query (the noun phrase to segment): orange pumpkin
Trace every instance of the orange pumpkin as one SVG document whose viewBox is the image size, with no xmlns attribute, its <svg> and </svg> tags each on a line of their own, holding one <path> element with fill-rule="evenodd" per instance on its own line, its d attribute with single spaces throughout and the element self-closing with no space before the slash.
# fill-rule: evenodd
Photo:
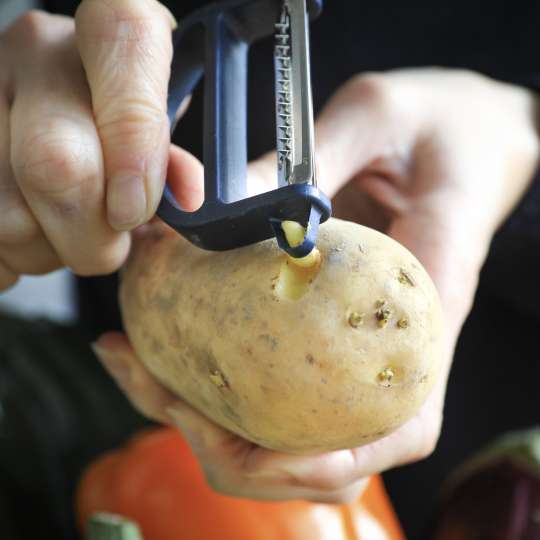
<svg viewBox="0 0 540 540">
<path fill-rule="evenodd" d="M 84 474 L 79 485 L 76 499 L 78 518 L 82 529 L 92 513 L 101 511 L 114 513 L 130 518 L 138 523 L 145 539 L 156 540 L 404 540 L 404 536 L 391 506 L 380 477 L 373 477 L 364 493 L 355 503 L 347 505 L 330 505 L 310 503 L 303 501 L 279 502 L 264 502 L 226 497 L 213 492 L 208 486 L 196 459 L 178 431 L 171 428 L 160 428 L 137 435 L 126 448 L 106 454 L 91 465 Z"/>
</svg>

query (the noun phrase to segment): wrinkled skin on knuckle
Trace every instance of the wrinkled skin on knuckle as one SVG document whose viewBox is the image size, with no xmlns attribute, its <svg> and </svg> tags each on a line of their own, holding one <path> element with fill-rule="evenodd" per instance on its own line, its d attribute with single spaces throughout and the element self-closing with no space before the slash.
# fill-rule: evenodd
<svg viewBox="0 0 540 540">
<path fill-rule="evenodd" d="M 161 63 L 165 66 L 169 63 L 169 58 L 172 54 L 172 42 L 163 39 L 163 32 L 171 29 L 165 17 L 159 4 L 152 2 L 135 2 L 131 0 L 87 0 L 81 3 L 76 13 L 76 17 L 78 33 L 82 40 L 96 41 L 110 43 L 114 48 L 111 56 L 123 58 L 127 60 L 137 59 L 141 52 L 146 53 L 153 51 L 157 54 L 144 55 L 150 61 Z M 163 50 L 157 51 L 156 45 Z"/>
<path fill-rule="evenodd" d="M 117 96 L 122 95 L 122 101 L 129 100 L 129 92 L 135 79 L 138 92 L 133 96 L 133 100 L 141 100 L 141 95 L 148 101 L 159 103 L 165 108 L 172 50 L 172 40 L 165 37 L 170 31 L 170 25 L 163 13 L 163 7 L 156 2 L 135 2 L 131 0 L 88 0 L 81 4 L 77 13 L 77 32 L 83 58 L 86 56 L 85 51 L 93 47 L 103 48 L 103 42 L 107 45 L 106 54 L 100 52 L 100 59 L 97 66 L 94 62 L 86 66 L 93 84 L 94 102 L 98 119 L 102 114 L 102 110 L 108 103 L 115 102 Z"/>
<path fill-rule="evenodd" d="M 65 195 L 69 190 L 81 189 L 86 181 L 94 179 L 100 175 L 95 159 L 87 143 L 72 133 L 62 133 L 52 125 L 52 130 L 32 135 L 26 138 L 15 153 L 13 161 L 14 172 L 23 190 L 28 190 L 44 196 Z"/>
<path fill-rule="evenodd" d="M 131 0 L 85 0 L 80 3 L 75 15 L 81 34 L 86 37 L 104 39 L 108 41 L 124 41 L 143 40 L 151 36 L 153 32 L 152 16 L 157 12 L 157 6 L 152 5 L 152 2 L 139 2 Z"/>
<path fill-rule="evenodd" d="M 101 114 L 98 126 L 101 137 L 106 140 L 108 149 L 120 148 L 124 149 L 129 148 L 132 152 L 127 152 L 118 158 L 114 158 L 130 162 L 145 159 L 145 156 L 152 157 L 155 148 L 163 139 L 162 134 L 169 128 L 166 113 L 146 102 L 135 104 L 130 102 L 129 107 L 109 111 L 105 114 Z"/>
</svg>

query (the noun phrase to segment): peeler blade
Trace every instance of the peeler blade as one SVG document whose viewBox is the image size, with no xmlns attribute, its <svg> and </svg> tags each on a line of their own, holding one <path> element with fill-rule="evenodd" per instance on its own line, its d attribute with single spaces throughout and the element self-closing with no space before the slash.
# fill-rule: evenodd
<svg viewBox="0 0 540 540">
<path fill-rule="evenodd" d="M 310 68 L 309 31 L 309 18 L 306 0 L 284 0 L 280 20 L 276 23 L 274 64 L 275 68 L 276 124 L 276 142 L 278 157 L 278 185 L 283 186 L 297 183 L 316 185 L 314 157 L 314 128 Z"/>
</svg>

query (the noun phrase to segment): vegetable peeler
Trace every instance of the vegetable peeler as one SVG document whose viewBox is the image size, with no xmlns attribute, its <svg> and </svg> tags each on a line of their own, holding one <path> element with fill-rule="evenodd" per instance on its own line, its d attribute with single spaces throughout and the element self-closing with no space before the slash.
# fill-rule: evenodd
<svg viewBox="0 0 540 540">
<path fill-rule="evenodd" d="M 319 15 L 323 0 L 225 0 L 199 9 L 180 22 L 173 35 L 174 51 L 169 88 L 168 113 L 172 133 L 175 127 L 177 112 L 184 99 L 190 95 L 204 75 L 204 144 L 203 148 L 205 201 L 194 213 L 183 210 L 167 184 L 157 212 L 160 218 L 194 244 L 203 249 L 221 251 L 249 245 L 275 236 L 280 247 L 294 257 L 305 257 L 315 246 L 319 224 L 331 216 L 331 201 L 317 188 L 314 155 L 314 135 L 309 52 L 309 20 Z M 277 189 L 254 196 L 247 197 L 247 63 L 249 47 L 254 41 L 275 34 L 274 62 L 276 109 Z M 295 247 L 289 246 L 281 226 L 283 220 L 299 221 L 307 230 L 303 243 Z"/>
</svg>

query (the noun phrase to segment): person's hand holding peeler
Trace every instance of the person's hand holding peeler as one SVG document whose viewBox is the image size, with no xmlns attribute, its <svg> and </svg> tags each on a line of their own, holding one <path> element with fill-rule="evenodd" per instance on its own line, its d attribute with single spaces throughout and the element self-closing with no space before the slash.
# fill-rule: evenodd
<svg viewBox="0 0 540 540">
<path fill-rule="evenodd" d="M 84 0 L 79 8 L 75 20 L 34 11 L 23 15 L 0 38 L 0 290 L 12 286 L 22 274 L 43 274 L 66 265 L 79 275 L 105 274 L 119 269 L 131 247 L 129 231 L 152 218 L 160 200 L 167 170 L 173 178 L 179 174 L 189 178 L 192 169 L 201 166 L 194 158 L 170 142 L 166 103 L 172 51 L 171 32 L 176 23 L 164 6 L 153 0 Z"/>
</svg>

